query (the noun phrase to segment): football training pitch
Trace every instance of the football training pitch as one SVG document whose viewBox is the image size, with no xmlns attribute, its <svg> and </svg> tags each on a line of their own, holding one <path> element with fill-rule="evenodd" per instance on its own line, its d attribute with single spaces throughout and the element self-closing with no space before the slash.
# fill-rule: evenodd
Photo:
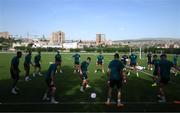
<svg viewBox="0 0 180 113">
<path fill-rule="evenodd" d="M 81 61 L 85 61 L 88 56 L 92 58 L 91 64 L 89 66 L 89 84 L 92 88 L 86 89 L 84 93 L 80 92 L 80 85 L 81 81 L 78 73 L 73 75 L 74 66 L 74 62 L 72 57 L 73 53 L 62 53 L 62 66 L 63 74 L 57 74 L 56 83 L 57 88 L 56 95 L 56 99 L 61 103 L 57 104 L 51 104 L 47 101 L 42 101 L 43 94 L 47 87 L 43 76 L 39 76 L 34 78 L 32 75 L 34 69 L 35 68 L 31 67 L 30 75 L 31 81 L 25 82 L 24 77 L 24 69 L 23 65 L 24 59 L 24 54 L 20 60 L 20 64 L 19 66 L 21 71 L 20 76 L 21 76 L 18 85 L 20 89 L 19 95 L 11 95 L 11 89 L 12 81 L 10 77 L 9 69 L 10 65 L 10 61 L 15 54 L 13 53 L 0 53 L 0 111 L 65 111 L 69 112 L 74 111 L 81 112 L 94 112 L 92 111 L 101 112 L 126 111 L 180 111 L 180 104 L 174 104 L 173 101 L 180 100 L 180 75 L 174 76 L 172 73 L 171 79 L 165 90 L 167 95 L 167 103 L 157 103 L 157 87 L 153 87 L 151 86 L 153 82 L 151 75 L 154 71 L 149 71 L 145 69 L 143 72 L 139 72 L 139 77 L 137 77 L 135 72 L 132 72 L 130 76 L 127 76 L 127 83 L 123 85 L 122 94 L 122 102 L 124 103 L 124 107 L 118 109 L 115 104 L 116 100 L 115 90 L 114 92 L 113 90 L 112 103 L 109 107 L 103 103 L 106 101 L 108 87 L 107 84 L 107 75 L 99 71 L 96 73 L 94 73 L 96 61 L 97 54 L 93 53 L 80 53 L 81 57 Z M 42 53 L 42 73 L 45 74 L 49 66 L 50 62 L 54 62 L 54 57 L 56 53 Z M 109 63 L 113 58 L 113 54 L 104 54 L 104 62 L 105 71 L 107 71 L 107 67 Z M 138 63 L 139 65 L 147 67 L 147 58 L 145 53 L 140 61 L 138 58 Z M 97 96 L 93 100 L 90 96 L 92 92 L 95 92 Z M 168 55 L 168 59 L 172 61 L 172 55 Z M 33 53 L 32 58 L 32 62 L 34 59 L 34 55 L 37 53 Z"/>
</svg>

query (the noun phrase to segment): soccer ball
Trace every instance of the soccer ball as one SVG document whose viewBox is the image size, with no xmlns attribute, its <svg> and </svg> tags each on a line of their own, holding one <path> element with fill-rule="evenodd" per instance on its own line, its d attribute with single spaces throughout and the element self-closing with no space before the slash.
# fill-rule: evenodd
<svg viewBox="0 0 180 113">
<path fill-rule="evenodd" d="M 91 98 L 95 99 L 96 97 L 96 93 L 91 93 Z"/>
</svg>

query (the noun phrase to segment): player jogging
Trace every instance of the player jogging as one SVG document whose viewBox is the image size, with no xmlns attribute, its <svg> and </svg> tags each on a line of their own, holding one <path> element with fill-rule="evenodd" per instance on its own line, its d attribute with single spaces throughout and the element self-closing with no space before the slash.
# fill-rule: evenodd
<svg viewBox="0 0 180 113">
<path fill-rule="evenodd" d="M 117 89 L 118 94 L 117 92 L 117 106 L 120 107 L 124 105 L 121 102 L 121 93 L 122 85 L 125 79 L 124 72 L 123 73 L 123 68 L 125 67 L 123 63 L 119 60 L 119 55 L 117 52 L 114 56 L 114 60 L 113 60 L 109 63 L 108 70 L 108 82 L 109 86 L 108 95 L 106 103 L 108 105 L 110 104 L 112 89 L 112 87 L 113 89 L 115 85 Z"/>
<path fill-rule="evenodd" d="M 20 74 L 19 65 L 19 58 L 21 58 L 22 54 L 22 52 L 18 51 L 17 54 L 17 56 L 13 57 L 11 61 L 11 65 L 10 70 L 11 77 L 13 80 L 12 88 L 11 93 L 16 95 L 17 94 L 19 93 L 17 91 L 20 89 L 16 87 L 18 86 L 16 86 L 19 79 L 19 72 Z"/>
<path fill-rule="evenodd" d="M 41 72 L 41 62 L 40 64 L 41 60 L 41 52 L 39 50 L 38 54 L 34 57 L 34 70 L 33 77 L 35 77 L 37 75 L 41 76 L 43 74 L 39 73 Z"/>
<path fill-rule="evenodd" d="M 153 78 L 154 82 L 152 85 L 153 86 L 157 86 L 158 79 L 159 77 L 158 78 L 159 72 L 159 62 L 160 62 L 158 58 L 157 60 L 157 55 L 153 55 L 153 59 L 152 64 L 154 65 L 154 69 L 153 76 L 154 74 Z"/>
<path fill-rule="evenodd" d="M 48 87 L 48 88 L 44 94 L 43 99 L 44 100 L 50 100 L 51 103 L 55 104 L 59 103 L 59 102 L 55 100 L 55 93 L 56 89 L 55 82 L 55 74 L 57 69 L 57 65 L 58 66 L 60 62 L 59 61 L 55 61 L 55 63 L 50 65 L 46 75 L 45 76 L 45 80 Z M 47 97 L 50 95 L 50 98 Z"/>
<path fill-rule="evenodd" d="M 25 57 L 24 63 L 25 77 L 25 81 L 29 81 L 30 80 L 29 76 L 30 66 L 31 64 L 33 67 L 33 63 L 31 61 L 31 56 L 32 52 L 33 51 L 29 50 L 27 55 Z"/>
<path fill-rule="evenodd" d="M 102 52 L 100 52 L 100 53 L 97 57 L 96 67 L 95 72 L 96 73 L 98 69 L 99 64 L 101 66 L 101 70 L 104 74 L 104 58 L 102 54 Z"/>
<path fill-rule="evenodd" d="M 91 58 L 89 57 L 88 56 L 87 60 L 82 62 L 80 66 L 80 70 L 79 68 L 80 72 L 80 77 L 82 81 L 80 89 L 81 92 L 84 92 L 85 89 L 91 86 L 88 85 L 88 67 L 91 61 Z"/>
<path fill-rule="evenodd" d="M 80 55 L 77 53 L 72 56 L 74 59 L 74 73 L 79 72 L 80 59 Z"/>
</svg>

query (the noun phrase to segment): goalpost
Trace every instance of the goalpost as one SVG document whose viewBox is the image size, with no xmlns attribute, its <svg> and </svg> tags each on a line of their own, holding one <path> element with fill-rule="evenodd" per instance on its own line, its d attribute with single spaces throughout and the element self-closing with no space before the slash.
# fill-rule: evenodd
<svg viewBox="0 0 180 113">
<path fill-rule="evenodd" d="M 140 44 L 139 55 L 139 59 L 143 58 L 142 57 L 142 48 Z"/>
</svg>

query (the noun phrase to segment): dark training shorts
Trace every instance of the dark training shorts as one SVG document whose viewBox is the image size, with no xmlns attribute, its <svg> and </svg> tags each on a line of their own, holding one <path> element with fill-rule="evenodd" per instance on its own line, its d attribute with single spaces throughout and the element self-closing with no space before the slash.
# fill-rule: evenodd
<svg viewBox="0 0 180 113">
<path fill-rule="evenodd" d="M 49 88 L 55 87 L 54 83 L 52 86 L 51 84 L 52 80 L 50 79 L 46 79 L 46 83 Z"/>
<path fill-rule="evenodd" d="M 35 63 L 35 67 L 41 68 L 41 66 L 38 62 L 36 65 Z"/>
<path fill-rule="evenodd" d="M 122 80 L 110 80 L 109 86 L 112 88 L 114 88 L 114 86 L 116 86 L 118 90 L 119 89 L 122 87 Z"/>
<path fill-rule="evenodd" d="M 81 63 L 79 62 L 74 62 L 75 65 L 79 65 Z"/>
<path fill-rule="evenodd" d="M 153 74 L 154 76 L 158 76 L 158 70 L 154 70 Z"/>
<path fill-rule="evenodd" d="M 131 61 L 130 65 L 131 67 L 135 67 L 137 64 L 136 63 L 132 63 Z"/>
<path fill-rule="evenodd" d="M 147 63 L 149 64 L 152 64 L 152 61 L 150 60 L 149 59 Z"/>
<path fill-rule="evenodd" d="M 10 70 L 11 76 L 12 79 L 15 80 L 19 80 L 19 74 L 17 70 L 16 69 L 17 73 L 16 74 L 12 72 L 14 71 L 12 70 Z"/>
<path fill-rule="evenodd" d="M 104 63 L 102 61 L 98 61 L 97 63 L 98 65 L 102 65 Z"/>
<path fill-rule="evenodd" d="M 87 72 L 83 72 L 81 76 L 80 74 L 80 78 L 83 80 L 87 80 L 88 79 Z"/>
<path fill-rule="evenodd" d="M 26 63 L 24 63 L 24 69 L 27 71 L 31 70 L 30 69 L 30 65 Z"/>
<path fill-rule="evenodd" d="M 160 78 L 160 81 L 159 82 L 164 84 L 164 85 L 168 84 L 168 83 L 170 79 L 164 78 Z"/>
</svg>

